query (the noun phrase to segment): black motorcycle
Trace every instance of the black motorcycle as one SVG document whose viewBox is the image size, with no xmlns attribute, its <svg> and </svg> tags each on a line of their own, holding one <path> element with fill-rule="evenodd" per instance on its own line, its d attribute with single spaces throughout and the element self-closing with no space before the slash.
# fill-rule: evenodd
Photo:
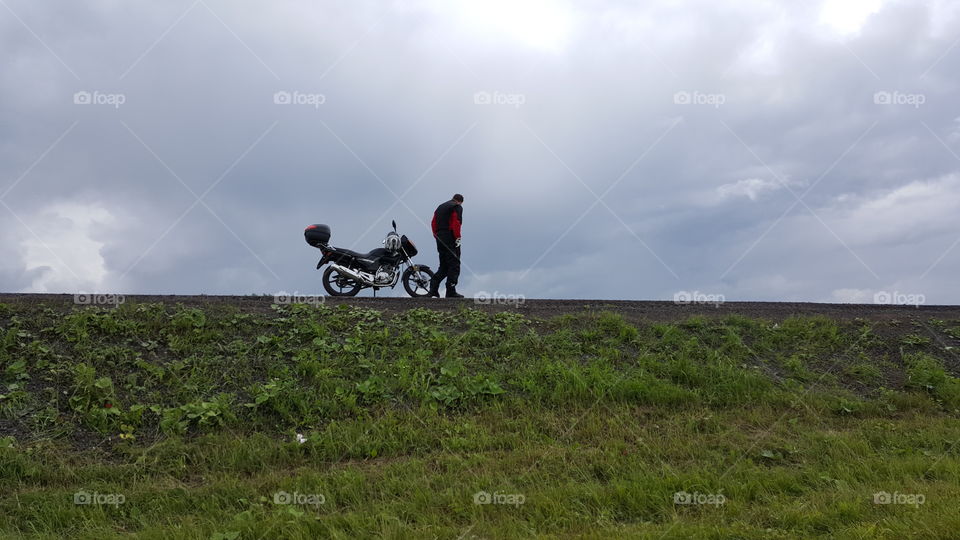
<svg viewBox="0 0 960 540">
<path fill-rule="evenodd" d="M 418 252 L 413 242 L 408 239 L 406 235 L 398 235 L 396 221 L 392 221 L 393 231 L 388 233 L 382 243 L 385 247 L 375 249 L 367 253 L 361 253 L 329 245 L 331 231 L 329 226 L 322 224 L 316 224 L 306 227 L 304 233 L 307 243 L 321 250 L 322 256 L 316 268 L 329 264 L 323 274 L 323 286 L 330 296 L 356 296 L 362 289 L 372 287 L 375 291 L 385 287 L 394 288 L 401 279 L 405 290 L 411 297 L 424 297 L 429 294 L 430 282 L 435 273 L 427 266 L 415 264 L 411 260 Z M 400 269 L 406 267 L 401 276 Z"/>
</svg>

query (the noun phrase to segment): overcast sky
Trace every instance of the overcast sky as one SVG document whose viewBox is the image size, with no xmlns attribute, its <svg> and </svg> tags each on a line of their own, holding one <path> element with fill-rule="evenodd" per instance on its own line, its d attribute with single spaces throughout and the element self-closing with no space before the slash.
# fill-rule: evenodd
<svg viewBox="0 0 960 540">
<path fill-rule="evenodd" d="M 960 302 L 960 87 L 960 3 L 940 0 L 674 1 L 655 2 L 510 0 L 312 1 L 167 0 L 162 2 L 0 0 L 0 243 L 2 291 L 221 294 L 321 292 L 318 251 L 304 243 L 302 229 L 313 222 L 331 225 L 334 244 L 362 251 L 378 247 L 392 220 L 421 247 L 418 261 L 436 267 L 437 257 L 428 228 L 433 208 L 457 191 L 465 195 L 462 293 L 522 294 L 534 298 L 672 299 L 680 290 L 722 295 L 728 300 L 873 302 L 877 295 L 922 295 L 928 305 Z"/>
</svg>

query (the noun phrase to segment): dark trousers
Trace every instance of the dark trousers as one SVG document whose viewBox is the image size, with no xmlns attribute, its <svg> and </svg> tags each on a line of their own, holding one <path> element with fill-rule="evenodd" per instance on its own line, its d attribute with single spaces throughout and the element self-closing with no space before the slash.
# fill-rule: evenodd
<svg viewBox="0 0 960 540">
<path fill-rule="evenodd" d="M 456 241 L 452 234 L 441 232 L 436 236 L 437 248 L 439 255 L 439 267 L 435 275 L 433 280 L 438 286 L 445 278 L 447 281 L 447 288 L 453 288 L 457 285 L 460 272 L 460 260 L 461 252 L 460 248 L 455 245 Z"/>
</svg>

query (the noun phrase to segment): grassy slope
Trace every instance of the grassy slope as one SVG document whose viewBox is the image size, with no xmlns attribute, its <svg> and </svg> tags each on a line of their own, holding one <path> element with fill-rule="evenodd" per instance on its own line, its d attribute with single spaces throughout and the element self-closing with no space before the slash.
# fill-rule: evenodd
<svg viewBox="0 0 960 540">
<path fill-rule="evenodd" d="M 78 309 L 66 315 L 48 308 L 0 304 L 0 517 L 2 536 L 107 538 L 133 533 L 144 538 L 501 537 L 560 536 L 667 538 L 953 537 L 960 528 L 960 389 L 952 345 L 960 336 L 960 321 L 840 322 L 819 318 L 797 318 L 777 323 L 735 317 L 633 326 L 612 313 L 582 314 L 541 322 L 510 313 L 408 311 L 391 318 L 367 309 L 291 306 L 260 316 L 222 307 L 203 310 L 157 305 L 123 305 L 116 310 Z M 120 505 L 75 505 L 74 493 L 123 494 Z M 874 492 L 923 495 L 923 504 L 874 505 Z M 723 497 L 723 505 L 675 505 L 676 491 Z M 313 497 L 314 505 L 274 503 L 279 491 Z M 475 493 L 483 491 L 519 504 L 474 504 Z"/>
</svg>

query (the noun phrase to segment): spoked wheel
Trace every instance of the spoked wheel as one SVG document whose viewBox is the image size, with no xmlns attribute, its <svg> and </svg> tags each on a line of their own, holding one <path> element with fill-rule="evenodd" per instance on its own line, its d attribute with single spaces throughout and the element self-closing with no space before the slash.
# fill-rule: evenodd
<svg viewBox="0 0 960 540">
<path fill-rule="evenodd" d="M 414 265 L 407 268 L 402 275 L 403 286 L 407 293 L 412 297 L 424 297 L 428 296 L 432 279 L 434 272 L 426 267 Z"/>
<path fill-rule="evenodd" d="M 362 288 L 361 284 L 355 279 L 342 274 L 333 267 L 327 267 L 323 274 L 323 285 L 325 290 L 332 296 L 355 296 Z"/>
</svg>

